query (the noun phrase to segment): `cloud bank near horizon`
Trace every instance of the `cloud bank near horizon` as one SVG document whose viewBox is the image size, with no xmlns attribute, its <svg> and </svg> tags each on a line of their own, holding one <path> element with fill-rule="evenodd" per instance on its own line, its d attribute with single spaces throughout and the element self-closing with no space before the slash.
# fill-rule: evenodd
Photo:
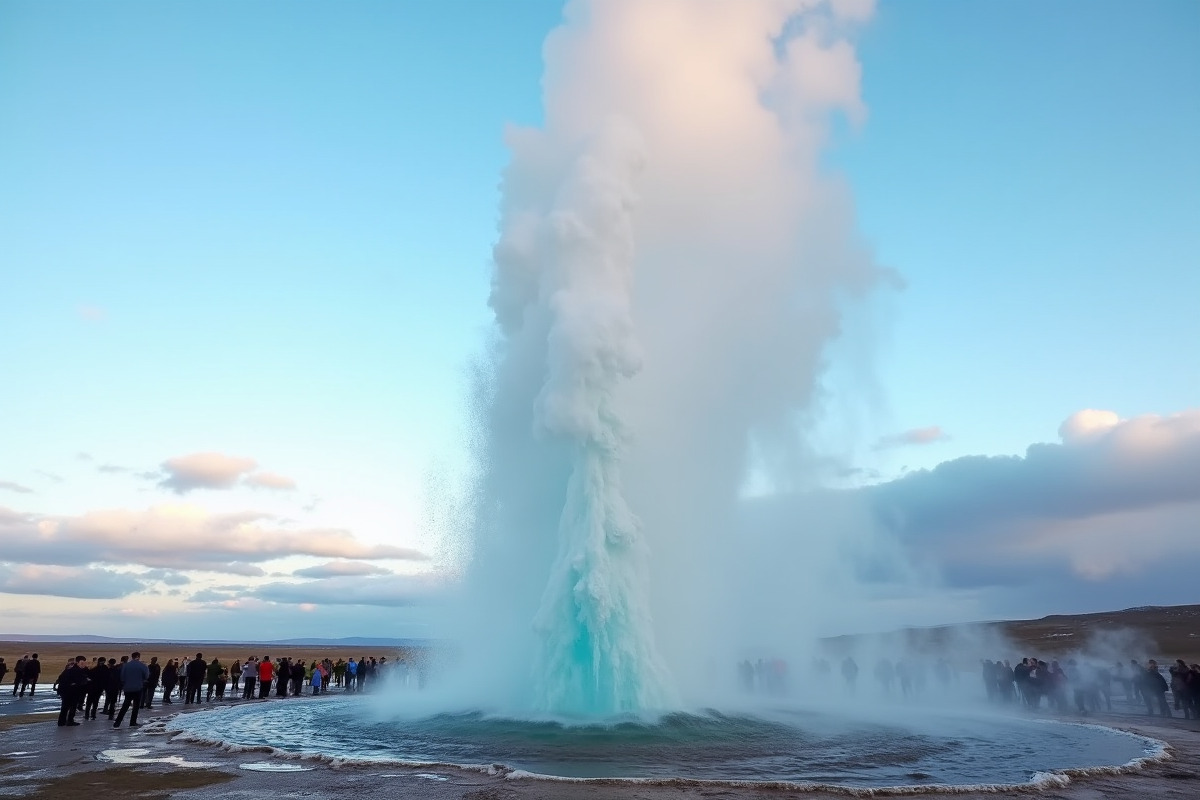
<svg viewBox="0 0 1200 800">
<path fill-rule="evenodd" d="M 798 518 L 810 504 L 830 501 L 868 509 L 871 520 L 892 534 L 903 550 L 895 555 L 919 566 L 935 599 L 942 593 L 973 597 L 979 617 L 1025 615 L 1195 601 L 1186 591 L 1200 565 L 1200 408 L 1172 414 L 1121 418 L 1112 412 L 1084 409 L 1062 422 L 1059 442 L 1034 444 L 1020 456 L 965 456 L 876 485 L 750 500 L 752 524 L 767 528 Z M 419 608 L 444 596 L 450 585 L 437 573 L 397 575 L 388 564 L 399 560 L 425 570 L 428 557 L 413 549 L 360 542 L 347 530 L 306 528 L 263 512 L 214 513 L 196 504 L 170 503 L 139 510 L 113 509 L 58 516 L 23 512 L 0 505 L 0 594 L 65 598 L 77 604 L 156 594 L 185 601 L 190 615 L 239 609 L 248 614 L 297 613 L 298 606 L 361 607 L 364 621 L 400 608 Z M 867 577 L 883 584 L 895 577 L 885 560 L 864 567 Z M 295 556 L 325 560 L 272 573 L 273 561 Z M 211 578 L 224 573 L 246 580 L 214 586 Z"/>
<path fill-rule="evenodd" d="M 1121 585 L 1125 594 L 1111 594 L 1111 603 L 1140 605 L 1162 596 L 1170 584 L 1155 588 L 1156 581 L 1184 563 L 1200 569 L 1200 409 L 1123 419 L 1113 412 L 1088 409 L 1073 414 L 1059 427 L 1061 442 L 1031 445 L 1022 456 L 966 456 L 862 490 L 877 523 L 896 534 L 913 558 L 935 570 L 948 587 L 1030 592 L 1030 598 L 1054 597 L 1060 603 L 1077 596 L 1083 602 L 1095 602 Z"/>
</svg>

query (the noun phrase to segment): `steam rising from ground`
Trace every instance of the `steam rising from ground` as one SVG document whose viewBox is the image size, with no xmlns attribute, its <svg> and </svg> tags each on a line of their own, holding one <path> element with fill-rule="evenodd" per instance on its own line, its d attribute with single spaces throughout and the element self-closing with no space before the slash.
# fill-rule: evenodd
<svg viewBox="0 0 1200 800">
<path fill-rule="evenodd" d="M 834 118 L 864 119 L 852 32 L 872 14 L 870 2 L 609 1 L 568 3 L 563 24 L 546 39 L 543 128 L 509 130 L 512 161 L 504 176 L 502 215 L 491 298 L 498 331 L 477 395 L 479 472 L 458 639 L 471 676 L 457 696 L 464 705 L 603 713 L 672 706 L 676 688 L 686 702 L 708 702 L 741 653 L 754 649 L 784 655 L 817 632 L 817 618 L 845 618 L 854 609 L 852 556 L 874 546 L 857 508 L 819 509 L 804 517 L 747 516 L 741 496 L 751 475 L 775 488 L 805 488 L 815 460 L 803 435 L 820 411 L 820 381 L 829 344 L 841 333 L 846 305 L 869 294 L 885 276 L 856 238 L 850 193 L 820 165 Z M 603 699 L 586 694 L 607 681 Z"/>
</svg>

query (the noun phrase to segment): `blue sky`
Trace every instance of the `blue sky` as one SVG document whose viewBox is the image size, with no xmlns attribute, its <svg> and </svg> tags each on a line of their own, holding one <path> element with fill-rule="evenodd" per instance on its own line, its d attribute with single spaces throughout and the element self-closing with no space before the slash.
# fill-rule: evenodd
<svg viewBox="0 0 1200 800">
<path fill-rule="evenodd" d="M 252 489 L 235 466 L 230 491 L 200 488 L 183 498 L 217 514 L 258 508 L 285 529 L 349 529 L 361 542 L 429 549 L 431 533 L 421 529 L 436 476 L 462 472 L 469 370 L 490 336 L 490 253 L 496 237 L 505 125 L 541 122 L 542 41 L 562 16 L 559 2 L 488 3 L 109 3 L 9 2 L 0 6 L 0 482 L 0 504 L 27 521 L 76 517 L 101 509 L 143 509 L 182 498 L 163 485 L 167 460 L 201 452 L 252 458 L 257 469 L 292 479 L 295 489 Z M 1190 2 L 893 2 L 855 34 L 867 118 L 858 126 L 841 125 L 824 162 L 853 189 L 861 234 L 906 286 L 872 302 L 864 341 L 847 341 L 827 380 L 853 387 L 865 361 L 873 388 L 860 411 L 835 411 L 816 437 L 853 466 L 877 471 L 881 480 L 964 456 L 1023 454 L 1032 443 L 1057 441 L 1060 422 L 1084 408 L 1110 409 L 1122 418 L 1179 413 L 1200 406 L 1199 315 L 1200 284 L 1200 6 Z M 24 591 L 0 592 L 0 607 L 48 609 L 31 624 L 53 631 L 129 598 L 57 599 Z M 935 426 L 944 434 L 923 446 L 876 449 L 881 438 Z M 401 557 L 390 566 L 403 576 L 421 573 L 421 564 Z M 264 568 L 264 579 L 309 561 Z M 192 575 L 199 589 L 225 579 Z"/>
<path fill-rule="evenodd" d="M 893 301 L 894 327 L 887 331 L 880 361 L 881 380 L 899 427 L 939 423 L 955 438 L 938 455 L 1021 452 L 1030 443 L 1051 438 L 1060 421 L 1079 408 L 1098 406 L 1128 415 L 1193 407 L 1200 392 L 1200 371 L 1182 343 L 1200 340 L 1193 298 L 1200 295 L 1200 227 L 1193 223 L 1200 205 L 1200 163 L 1193 144 L 1200 126 L 1200 57 L 1196 45 L 1200 11 L 1190 3 L 979 3 L 884 3 L 862 38 L 863 90 L 871 119 L 833 160 L 846 170 L 856 195 L 861 225 L 883 262 L 900 270 L 909 287 Z"/>
</svg>

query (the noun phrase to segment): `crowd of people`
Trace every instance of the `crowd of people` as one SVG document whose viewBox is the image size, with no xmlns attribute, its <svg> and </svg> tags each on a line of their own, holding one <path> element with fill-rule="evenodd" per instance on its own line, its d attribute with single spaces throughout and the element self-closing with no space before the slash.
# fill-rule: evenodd
<svg viewBox="0 0 1200 800">
<path fill-rule="evenodd" d="M 386 657 L 311 660 L 252 656 L 243 661 L 235 660 L 226 665 L 216 658 L 207 662 L 199 651 L 194 657 L 171 658 L 160 664 L 158 656 L 144 663 L 139 651 L 116 658 L 78 656 L 67 662 L 50 687 L 61 698 L 58 726 L 77 726 L 76 715 L 82 712 L 84 720 L 95 720 L 100 713 L 119 727 L 129 712 L 129 727 L 139 727 L 138 711 L 153 707 L 154 697 L 161 692 L 161 703 L 189 705 L 240 698 L 244 700 L 292 697 L 307 693 L 318 696 L 334 688 L 347 692 L 362 692 L 388 676 L 403 685 L 425 686 L 425 671 L 422 665 L 401 657 L 390 662 Z M 12 696 L 34 698 L 44 669 L 37 653 L 23 655 L 13 666 Z M 0 657 L 0 685 L 10 669 Z"/>
<path fill-rule="evenodd" d="M 1177 659 L 1164 673 L 1156 660 L 1151 659 L 1144 665 L 1132 658 L 1127 665 L 1119 661 L 1110 665 L 1071 658 L 1062 663 L 1027 657 L 1014 666 L 1008 661 L 982 661 L 982 675 L 989 700 L 999 703 L 1019 703 L 1032 710 L 1041 707 L 1044 698 L 1046 707 L 1061 713 L 1069 713 L 1073 702 L 1075 711 L 1082 714 L 1113 710 L 1114 693 L 1119 689 L 1126 705 L 1145 706 L 1147 714 L 1173 717 L 1172 707 L 1186 719 L 1200 720 L 1200 666 Z"/>
<path fill-rule="evenodd" d="M 1153 658 L 1143 665 L 1135 659 L 1110 665 L 1091 659 L 1044 660 L 1026 657 L 1014 666 L 1008 661 L 980 660 L 980 670 L 988 701 L 999 704 L 1018 704 L 1030 710 L 1044 709 L 1065 714 L 1074 711 L 1082 715 L 1114 711 L 1114 699 L 1124 703 L 1122 710 L 1145 708 L 1147 714 L 1171 717 L 1178 713 L 1186 719 L 1200 720 L 1200 666 L 1177 659 L 1165 672 Z M 875 661 L 871 670 L 877 696 L 905 699 L 925 697 L 929 689 L 942 697 L 951 697 L 951 687 L 959 682 L 961 670 L 945 657 L 927 658 L 914 657 L 890 659 L 883 656 Z M 783 659 L 742 660 L 737 665 L 738 684 L 744 692 L 771 695 L 788 694 L 788 664 Z M 845 691 L 853 695 L 860 690 L 860 666 L 852 655 L 846 655 L 837 665 L 820 656 L 812 660 L 811 682 L 814 687 L 828 686 L 836 670 Z"/>
</svg>

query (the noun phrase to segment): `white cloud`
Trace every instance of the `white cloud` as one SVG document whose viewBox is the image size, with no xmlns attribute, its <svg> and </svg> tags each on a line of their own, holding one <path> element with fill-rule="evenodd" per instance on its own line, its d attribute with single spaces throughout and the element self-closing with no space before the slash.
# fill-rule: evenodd
<svg viewBox="0 0 1200 800">
<path fill-rule="evenodd" d="M 254 588 L 247 594 L 262 600 L 284 604 L 341 605 L 362 605 L 396 607 L 426 604 L 438 597 L 442 588 L 438 579 L 430 576 L 407 576 L 390 575 L 365 577 L 355 576 L 344 576 L 304 582 L 274 582 Z"/>
<path fill-rule="evenodd" d="M 144 579 L 149 580 L 159 581 L 169 586 L 183 586 L 191 583 L 191 579 L 186 575 L 179 572 L 165 569 L 154 569 L 142 573 L 138 576 Z"/>
<path fill-rule="evenodd" d="M 144 477 L 157 481 L 160 487 L 182 494 L 198 489 L 227 490 L 242 486 L 258 489 L 289 491 L 297 488 L 297 482 L 290 477 L 269 471 L 257 471 L 257 462 L 250 458 L 231 456 L 214 452 L 202 452 L 168 459 L 161 464 L 161 472 L 142 473 Z M 97 467 L 102 472 L 133 472 L 129 468 L 108 464 Z"/>
<path fill-rule="evenodd" d="M 1119 424 L 1120 418 L 1115 412 L 1102 410 L 1084 409 L 1073 414 L 1064 421 L 1058 430 L 1062 441 L 1069 444 L 1079 442 L 1093 435 L 1099 435 Z"/>
<path fill-rule="evenodd" d="M 72 517 L 22 514 L 0 506 L 0 539 L 6 542 L 4 556 L 13 561 L 67 565 L 100 564 L 133 564 L 177 570 L 209 570 L 251 575 L 264 574 L 258 563 L 293 555 L 366 560 L 390 559 L 423 560 L 427 556 L 413 549 L 386 545 L 372 545 L 361 542 L 348 531 L 340 529 L 289 527 L 272 515 L 251 511 L 216 514 L 190 504 L 169 504 L 138 511 L 123 509 L 99 510 Z"/>
<path fill-rule="evenodd" d="M 0 480 L 0 490 L 5 490 L 17 493 L 26 494 L 33 493 L 33 490 L 29 488 L 14 482 Z"/>
<path fill-rule="evenodd" d="M 258 465 L 253 459 L 229 456 L 212 452 L 192 454 L 168 459 L 161 466 L 168 476 L 160 482 L 160 486 L 182 494 L 195 489 L 228 489 L 233 487 L 240 478 L 254 470 Z"/>
<path fill-rule="evenodd" d="M 197 591 L 191 594 L 189 598 L 189 602 L 198 603 L 219 603 L 231 599 L 235 594 L 215 587 Z"/>
<path fill-rule="evenodd" d="M 1095 583 L 1147 575 L 1171 565 L 1190 564 L 1200 566 L 1200 426 L 1200 408 L 1171 415 L 1147 415 L 1122 420 L 1113 412 L 1086 410 L 1071 415 L 1060 428 L 1063 443 L 1032 445 L 1023 457 L 963 457 L 863 491 L 881 524 L 899 535 L 915 554 L 937 564 L 958 585 L 1049 583 L 1078 586 L 1077 581 Z"/>
<path fill-rule="evenodd" d="M 74 598 L 97 599 L 109 599 L 120 598 L 142 590 L 145 586 L 138 576 L 130 573 L 98 568 L 86 568 L 31 564 L 16 565 L 0 563 L 0 592 L 12 594 L 45 595 Z"/>
<path fill-rule="evenodd" d="M 209 571 L 223 574 L 236 575 L 247 577 L 261 577 L 267 574 L 265 570 L 253 564 L 241 562 L 222 562 L 200 565 L 182 566 L 178 568 L 199 571 Z"/>
<path fill-rule="evenodd" d="M 342 576 L 358 576 L 391 574 L 391 570 L 372 564 L 353 561 L 337 561 L 295 570 L 293 574 L 298 577 L 313 578 L 326 578 Z"/>
<path fill-rule="evenodd" d="M 285 476 L 270 472 L 261 471 L 248 475 L 244 480 L 245 484 L 252 487 L 288 491 L 298 488 L 295 480 Z"/>
</svg>

